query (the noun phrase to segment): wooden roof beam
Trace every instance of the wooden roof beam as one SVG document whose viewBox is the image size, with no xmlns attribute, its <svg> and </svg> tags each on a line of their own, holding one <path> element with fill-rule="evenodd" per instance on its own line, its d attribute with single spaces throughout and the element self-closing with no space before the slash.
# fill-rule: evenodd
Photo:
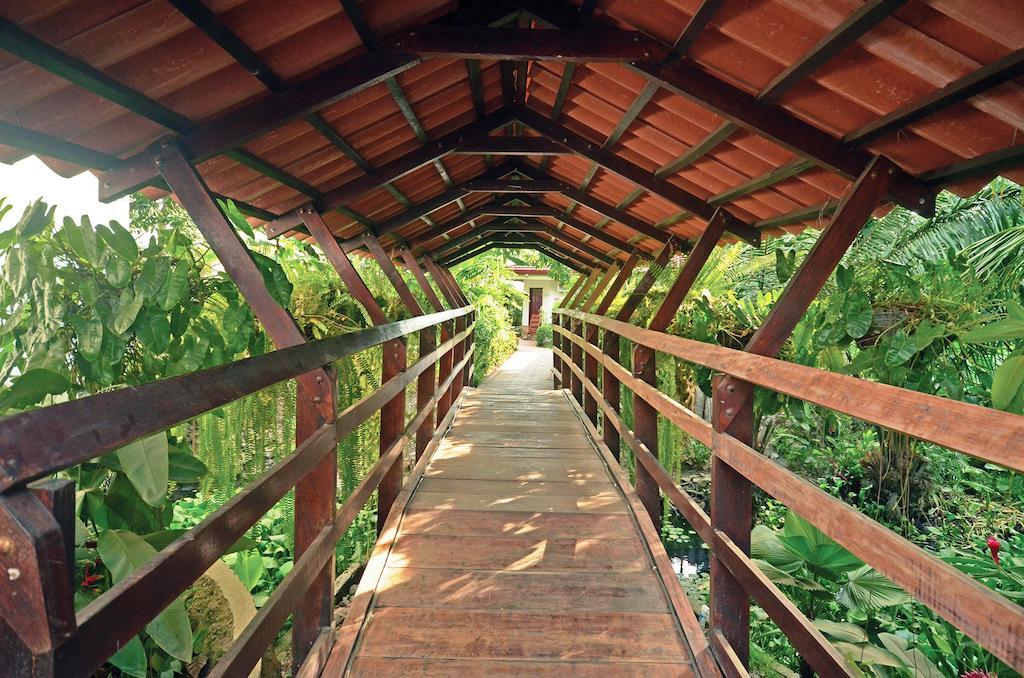
<svg viewBox="0 0 1024 678">
<path fill-rule="evenodd" d="M 368 88 L 415 65 L 416 60 L 378 53 L 368 53 L 323 71 L 280 92 L 223 115 L 189 133 L 180 135 L 178 142 L 187 158 L 194 164 L 226 152 L 286 123 L 303 117 L 348 96 Z M 152 183 L 157 174 L 150 160 L 143 152 L 127 159 L 118 169 L 106 172 L 100 176 L 100 200 L 111 201 Z"/>
<path fill-rule="evenodd" d="M 489 136 L 474 142 L 466 144 L 453 153 L 458 154 L 482 154 L 516 156 L 570 155 L 571 151 L 560 145 L 548 139 L 540 137 Z"/>
<path fill-rule="evenodd" d="M 669 50 L 642 32 L 608 29 L 552 32 L 542 29 L 511 27 L 449 26 L 431 24 L 410 27 L 393 35 L 382 43 L 382 49 L 398 54 L 430 58 L 576 62 L 627 62 L 650 61 L 664 58 Z"/>
<path fill-rule="evenodd" d="M 1024 74 L 1024 49 L 1018 49 L 1002 58 L 983 67 L 936 90 L 923 98 L 900 107 L 844 137 L 845 143 L 860 144 L 884 136 L 923 119 L 954 104 L 965 100 Z"/>
<path fill-rule="evenodd" d="M 588 208 L 641 234 L 663 243 L 667 242 L 672 237 L 670 233 L 663 231 L 618 207 L 606 203 L 594 195 L 587 193 L 585 189 L 579 189 L 554 178 L 550 174 L 527 165 L 520 164 L 516 166 L 517 172 L 529 177 L 542 185 L 554 181 L 558 186 L 558 192 L 576 203 Z M 567 210 L 566 214 L 571 216 L 571 210 Z"/>
<path fill-rule="evenodd" d="M 654 193 L 705 220 L 710 220 L 715 209 L 702 199 L 666 181 L 655 177 L 647 171 L 609 151 L 599 148 L 592 142 L 563 126 L 555 123 L 551 123 L 547 118 L 529 109 L 516 109 L 515 116 L 524 124 L 545 136 L 563 144 L 574 152 L 625 178 L 644 190 Z M 730 224 L 729 229 L 733 234 L 755 245 L 759 242 L 760 234 L 757 230 L 738 219 L 734 219 Z"/>
<path fill-rule="evenodd" d="M 704 0 L 694 13 L 687 25 L 678 37 L 671 50 L 670 54 L 672 58 L 681 58 L 687 53 L 699 36 L 709 24 L 725 0 Z"/>
<path fill-rule="evenodd" d="M 369 192 L 436 161 L 467 142 L 481 138 L 508 124 L 511 118 L 507 111 L 502 110 L 470 123 L 389 163 L 378 167 L 376 172 L 358 178 L 323 194 L 322 198 L 316 201 L 316 210 L 322 213 L 342 206 Z M 299 224 L 297 214 L 294 210 L 267 225 L 268 236 L 273 237 L 293 229 Z"/>
<path fill-rule="evenodd" d="M 758 95 L 758 100 L 765 102 L 774 102 L 793 86 L 806 78 L 830 59 L 848 47 L 896 10 L 907 2 L 907 0 L 868 0 L 851 15 L 826 35 L 811 49 L 783 71 L 766 87 Z"/>
<path fill-rule="evenodd" d="M 876 157 L 862 149 L 852 148 L 836 137 L 778 107 L 757 98 L 688 61 L 662 61 L 649 63 L 629 62 L 627 66 L 672 92 L 690 100 L 732 122 L 848 178 L 856 178 Z M 897 166 L 889 194 L 894 201 L 925 216 L 933 216 L 936 190 Z M 563 29 L 577 29 L 590 26 L 598 31 L 605 27 L 598 19 L 581 16 L 570 8 L 534 0 L 523 0 L 524 10 L 544 23 Z M 705 217 L 695 210 L 689 210 L 705 219 L 711 218 L 709 213 Z"/>
</svg>

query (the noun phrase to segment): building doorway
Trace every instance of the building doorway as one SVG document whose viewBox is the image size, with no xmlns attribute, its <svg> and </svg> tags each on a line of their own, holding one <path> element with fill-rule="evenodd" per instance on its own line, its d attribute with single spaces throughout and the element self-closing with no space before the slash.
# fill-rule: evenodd
<svg viewBox="0 0 1024 678">
<path fill-rule="evenodd" d="M 538 327 L 540 323 L 541 311 L 543 300 L 543 288 L 530 288 L 529 293 L 529 305 L 527 338 L 534 338 Z"/>
</svg>

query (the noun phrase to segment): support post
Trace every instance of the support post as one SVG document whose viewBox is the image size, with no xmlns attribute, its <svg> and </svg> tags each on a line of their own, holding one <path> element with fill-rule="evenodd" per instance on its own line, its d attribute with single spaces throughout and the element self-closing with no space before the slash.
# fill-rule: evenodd
<svg viewBox="0 0 1024 678">
<path fill-rule="evenodd" d="M 573 284 L 555 309 L 553 309 L 552 322 L 560 327 L 564 326 L 561 314 L 558 309 L 565 307 L 566 303 L 570 300 L 585 280 L 585 276 L 580 275 Z M 557 353 L 553 355 L 553 388 L 557 389 L 561 388 L 563 383 L 561 378 L 562 366 L 562 360 Z M 557 332 L 552 332 L 552 342 L 555 349 L 562 350 L 562 336 Z"/>
<path fill-rule="evenodd" d="M 367 249 L 378 264 L 395 289 L 407 310 L 413 317 L 423 315 L 423 310 L 390 257 L 373 234 L 367 234 L 362 238 Z M 423 409 L 434 396 L 436 370 L 436 362 L 417 376 L 416 405 L 417 412 Z M 436 422 L 436 406 L 427 415 L 416 432 L 415 459 L 419 460 L 434 433 Z M 437 332 L 435 327 L 427 327 L 418 332 L 418 356 L 422 357 L 433 351 L 437 345 Z"/>
<path fill-rule="evenodd" d="M 630 317 L 656 281 L 657 277 L 667 264 L 674 250 L 671 242 L 664 246 L 653 263 L 651 264 L 616 315 L 615 319 L 624 322 L 629 322 Z M 621 395 L 621 383 L 609 370 L 604 370 L 602 381 L 603 396 L 611 408 L 618 414 L 620 413 Z M 602 344 L 603 353 L 614 361 L 619 362 L 620 356 L 620 336 L 605 329 Z M 616 427 L 605 425 L 602 438 L 618 461 L 620 455 L 620 436 Z"/>
<path fill-rule="evenodd" d="M 383 455 L 401 435 L 405 426 L 406 393 L 402 388 L 390 401 L 381 408 L 380 421 L 380 454 Z M 398 458 L 382 480 L 378 488 L 377 532 L 381 533 L 394 503 L 401 489 L 403 473 L 402 459 Z M 404 338 L 385 343 L 382 348 L 382 383 L 399 376 L 407 368 L 407 350 Z"/>
<path fill-rule="evenodd" d="M 731 215 L 720 207 L 713 215 L 684 264 L 679 274 L 648 325 L 648 329 L 662 333 L 669 327 L 680 305 L 732 219 Z M 658 412 L 646 401 L 634 393 L 633 398 L 634 432 L 638 440 L 647 446 L 653 455 L 658 459 Z M 636 490 L 655 526 L 660 530 L 661 516 L 661 499 L 658 484 L 643 465 L 636 464 Z M 633 358 L 633 374 L 652 386 L 657 387 L 655 351 L 645 346 L 635 346 Z"/>
<path fill-rule="evenodd" d="M 605 291 L 603 296 L 594 313 L 602 316 L 610 306 L 616 295 L 631 273 L 638 260 L 635 254 L 631 254 Z M 596 427 L 598 423 L 599 408 L 595 399 L 589 390 L 584 390 L 584 412 Z M 584 370 L 587 379 L 596 386 L 598 385 L 598 360 L 589 353 L 585 351 Z M 598 345 L 599 326 L 590 324 L 585 326 L 585 341 L 594 345 Z M 610 271 L 607 279 L 611 278 L 612 271 Z M 608 371 L 604 370 L 603 379 Z"/>
<path fill-rule="evenodd" d="M 886 194 L 896 173 L 895 166 L 883 157 L 870 162 L 836 210 L 830 222 L 802 263 L 764 322 L 747 343 L 744 351 L 769 356 L 776 355 L 823 286 L 879 202 Z M 710 516 L 713 529 L 722 531 L 745 553 L 749 554 L 752 519 L 751 482 L 713 454 L 711 463 L 712 491 Z M 749 599 L 744 589 L 720 560 L 712 556 L 710 578 L 711 629 L 721 632 L 745 666 L 749 664 Z M 713 404 L 714 448 L 720 435 L 729 435 L 752 447 L 755 439 L 752 384 L 729 377 L 717 377 L 714 383 Z"/>
<path fill-rule="evenodd" d="M 425 273 L 411 250 L 403 247 L 399 252 L 407 269 L 411 272 L 433 308 L 437 313 L 446 309 L 426 277 Z M 453 367 L 454 348 L 442 354 L 439 360 L 437 379 L 434 388 L 447 380 Z M 451 406 L 450 388 L 439 395 L 436 411 L 437 421 L 441 421 L 447 413 Z M 453 324 L 450 320 L 442 324 L 441 333 L 442 342 L 453 336 Z"/>
<path fill-rule="evenodd" d="M 459 295 L 451 286 L 439 266 L 431 258 L 424 256 L 422 261 L 431 274 L 450 308 L 457 308 L 463 305 Z M 449 402 L 455 402 L 462 390 L 466 382 L 465 370 L 461 370 L 454 379 L 449 390 Z M 457 343 L 452 350 L 452 369 L 461 362 L 467 349 L 465 340 Z M 456 336 L 468 327 L 469 317 L 463 316 L 456 319 L 454 331 Z"/>
<path fill-rule="evenodd" d="M 289 312 L 275 301 L 264 284 L 262 275 L 244 244 L 213 199 L 203 181 L 178 147 L 168 138 L 149 148 L 150 156 L 159 172 L 198 227 L 278 349 L 305 343 L 305 339 Z M 327 455 L 296 487 L 295 534 L 295 557 L 299 558 L 322 528 L 332 521 L 335 511 L 336 455 Z M 327 573 L 321 574 L 307 590 L 297 608 L 293 630 L 293 666 L 299 667 L 321 632 L 323 620 L 330 626 L 333 613 L 333 568 Z M 329 370 L 319 369 L 298 378 L 296 443 L 300 445 L 308 434 L 335 419 L 334 376 Z"/>
<path fill-rule="evenodd" d="M 6 675 L 54 676 L 54 651 L 76 626 L 70 564 L 67 560 L 66 541 L 59 522 L 36 493 L 22 488 L 0 496 L 0 569 L 5 579 L 0 592 L 0 659 Z"/>
</svg>

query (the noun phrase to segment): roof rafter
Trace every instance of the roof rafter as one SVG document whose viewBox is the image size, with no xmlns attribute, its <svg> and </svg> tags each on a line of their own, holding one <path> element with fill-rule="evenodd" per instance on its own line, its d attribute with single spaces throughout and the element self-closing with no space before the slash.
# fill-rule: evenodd
<svg viewBox="0 0 1024 678">
<path fill-rule="evenodd" d="M 543 116 L 529 109 L 516 109 L 515 116 L 523 123 L 543 135 L 562 143 L 576 153 L 625 178 L 637 185 L 640 189 L 652 192 L 705 220 L 710 219 L 715 209 L 702 199 L 674 185 L 655 177 L 650 173 L 613 153 L 597 147 L 594 143 L 563 126 L 551 122 Z M 735 235 L 751 242 L 758 242 L 760 233 L 740 220 L 736 218 L 730 225 L 729 230 Z"/>
<path fill-rule="evenodd" d="M 512 61 L 607 62 L 635 62 L 657 60 L 665 57 L 669 50 L 644 33 L 614 29 L 592 29 L 576 31 L 561 31 L 558 35 L 548 31 L 517 27 L 448 26 L 437 24 L 410 26 L 382 42 L 383 49 L 397 53 L 422 57 L 441 57 L 451 59 L 492 59 Z"/>
<path fill-rule="evenodd" d="M 652 63 L 630 62 L 627 66 L 669 90 L 695 102 L 737 125 L 750 130 L 851 179 L 859 175 L 875 156 L 863 150 L 849 147 L 839 139 L 777 107 L 767 103 L 687 61 Z M 890 194 L 895 201 L 907 208 L 928 216 L 934 213 L 935 191 L 917 178 L 894 166 L 894 175 Z M 575 29 L 587 25 L 600 30 L 604 25 L 596 19 L 582 16 L 561 5 L 530 0 L 523 0 L 524 10 L 546 24 L 565 29 Z"/>
<path fill-rule="evenodd" d="M 794 85 L 806 78 L 830 59 L 852 44 L 896 10 L 907 2 L 907 0 L 868 0 L 851 15 L 827 34 L 811 49 L 782 72 L 758 94 L 757 99 L 763 102 L 774 102 Z"/>
<path fill-rule="evenodd" d="M 859 144 L 878 138 L 923 119 L 958 102 L 966 100 L 991 88 L 1018 77 L 1024 74 L 1024 49 L 1018 49 L 1004 57 L 982 67 L 965 76 L 947 84 L 921 99 L 902 106 L 844 137 L 845 142 Z"/>
</svg>

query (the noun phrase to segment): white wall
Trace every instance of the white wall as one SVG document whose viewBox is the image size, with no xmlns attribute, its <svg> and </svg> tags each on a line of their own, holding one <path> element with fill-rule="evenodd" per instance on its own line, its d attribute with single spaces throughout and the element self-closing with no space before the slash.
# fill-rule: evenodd
<svg viewBox="0 0 1024 678">
<path fill-rule="evenodd" d="M 551 310 L 561 299 L 564 295 L 559 289 L 558 282 L 546 276 L 524 276 L 518 280 L 521 284 L 526 297 L 522 305 L 522 321 L 524 325 L 529 323 L 529 290 L 534 287 L 543 289 L 542 296 L 541 324 L 551 323 Z"/>
</svg>

